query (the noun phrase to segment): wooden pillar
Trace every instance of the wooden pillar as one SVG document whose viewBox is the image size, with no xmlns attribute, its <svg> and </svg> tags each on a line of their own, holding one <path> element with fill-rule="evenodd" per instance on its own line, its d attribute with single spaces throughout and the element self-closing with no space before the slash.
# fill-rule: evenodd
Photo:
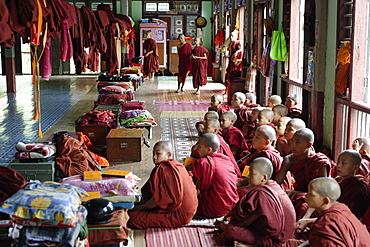
<svg viewBox="0 0 370 247">
<path fill-rule="evenodd" d="M 14 47 L 12 48 L 7 48 L 3 49 L 3 50 L 5 54 L 6 77 L 7 89 L 7 93 L 15 93 L 16 91 L 16 81 L 15 76 L 16 72 L 15 59 L 15 51 Z"/>
</svg>

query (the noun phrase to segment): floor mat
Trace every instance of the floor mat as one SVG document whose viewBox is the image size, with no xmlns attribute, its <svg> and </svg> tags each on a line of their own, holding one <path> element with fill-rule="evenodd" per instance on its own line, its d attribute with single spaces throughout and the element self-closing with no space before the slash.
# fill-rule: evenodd
<svg viewBox="0 0 370 247">
<path fill-rule="evenodd" d="M 160 115 L 160 118 L 198 118 L 202 119 L 204 116 L 206 112 L 207 111 L 162 111 Z"/>
<path fill-rule="evenodd" d="M 190 101 L 158 101 L 154 100 L 152 105 L 160 105 L 160 112 L 167 111 L 195 111 L 193 112 L 200 111 L 207 111 L 209 106 L 210 106 L 210 101 L 196 101 L 198 100 Z"/>
<path fill-rule="evenodd" d="M 162 131 L 161 136 L 161 141 L 170 141 L 173 146 L 174 153 L 173 155 L 175 160 L 182 162 L 184 158 L 190 156 L 191 152 L 191 147 L 197 143 L 198 139 L 198 133 L 195 127 L 195 123 L 201 120 L 201 118 L 161 118 L 160 122 Z"/>
<path fill-rule="evenodd" d="M 178 228 L 151 228 L 147 229 L 145 235 L 146 243 L 146 247 L 161 247 L 165 246 L 178 247 L 189 246 L 200 247 L 227 246 L 220 244 L 218 237 L 219 233 L 217 228 L 190 227 L 180 227 Z"/>
</svg>

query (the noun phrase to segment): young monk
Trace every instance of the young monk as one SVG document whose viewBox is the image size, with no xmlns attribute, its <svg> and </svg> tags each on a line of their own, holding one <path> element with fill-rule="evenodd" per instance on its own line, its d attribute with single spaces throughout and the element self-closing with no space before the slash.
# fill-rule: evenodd
<svg viewBox="0 0 370 247">
<path fill-rule="evenodd" d="M 292 152 L 292 140 L 294 133 L 298 130 L 306 127 L 306 125 L 304 121 L 298 118 L 292 118 L 287 124 L 284 132 L 284 136 L 285 140 L 284 139 L 278 142 L 277 145 L 277 149 L 280 153 L 282 157 L 284 157 Z"/>
<path fill-rule="evenodd" d="M 192 172 L 196 181 L 196 186 L 198 193 L 198 200 L 199 202 L 197 214 L 210 218 L 225 216 L 228 213 L 238 200 L 237 187 L 237 175 L 229 157 L 225 156 L 226 155 L 215 153 L 219 147 L 219 140 L 215 134 L 208 133 L 202 135 L 199 139 L 197 147 L 199 154 L 202 157 L 196 160 L 192 167 Z"/>
<path fill-rule="evenodd" d="M 287 96 L 285 101 L 285 105 L 288 109 L 289 111 L 288 116 L 292 118 L 296 118 L 300 116 L 302 114 L 302 110 L 298 108 L 297 109 L 298 102 L 298 98 L 296 94 L 292 94 Z"/>
<path fill-rule="evenodd" d="M 275 129 L 276 127 L 274 123 L 273 124 L 274 115 L 273 111 L 270 109 L 263 109 L 263 110 L 259 112 L 259 115 L 256 121 L 257 125 L 260 126 L 264 125 L 268 125 L 274 128 Z"/>
<path fill-rule="evenodd" d="M 203 134 L 209 133 L 216 134 L 216 135 L 219 139 L 220 145 L 218 149 L 217 148 L 217 153 L 223 154 L 229 157 L 231 161 L 238 176 L 239 177 L 241 177 L 241 173 L 233 154 L 229 146 L 225 141 L 223 137 L 219 134 L 220 126 L 220 124 L 218 120 L 212 119 L 208 119 L 210 120 L 205 121 Z M 192 150 L 191 157 L 196 158 L 200 158 L 199 152 L 198 151 L 196 147 L 198 143 L 192 148 Z"/>
<path fill-rule="evenodd" d="M 210 111 L 206 112 L 203 119 L 205 120 L 201 121 L 200 121 L 195 124 L 195 126 L 198 132 L 198 135 L 201 136 L 204 130 L 204 122 L 208 120 L 213 119 L 219 120 L 219 114 L 215 111 Z"/>
<path fill-rule="evenodd" d="M 362 157 L 361 165 L 360 166 L 356 174 L 360 174 L 363 175 L 368 181 L 370 178 L 370 138 L 362 137 L 355 139 L 352 144 L 352 148 L 357 151 L 359 152 Z"/>
<path fill-rule="evenodd" d="M 244 104 L 247 108 L 247 111 L 249 115 L 251 114 L 252 110 L 256 107 L 260 107 L 260 105 L 256 103 L 256 95 L 254 93 L 248 92 L 249 93 L 245 93 L 246 99 L 244 103 Z"/>
<path fill-rule="evenodd" d="M 276 105 L 272 108 L 273 114 L 274 112 L 274 116 L 273 123 L 275 123 L 276 124 L 281 117 L 286 117 L 288 114 L 288 109 L 285 105 L 279 104 L 277 105 Z"/>
<path fill-rule="evenodd" d="M 282 102 L 282 100 L 280 96 L 278 95 L 271 95 L 268 100 L 268 104 L 267 107 L 272 108 L 277 105 L 281 104 Z"/>
<path fill-rule="evenodd" d="M 239 241 L 244 244 L 260 246 L 281 246 L 287 240 L 293 236 L 295 225 L 295 213 L 291 202 L 286 194 L 275 181 L 270 180 L 273 170 L 273 166 L 267 158 L 261 157 L 256 159 L 251 163 L 249 176 L 250 184 L 253 187 L 240 199 L 227 216 L 231 216 L 229 224 L 217 222 L 216 226 L 220 227 L 223 232 L 220 236 L 221 241 L 228 243 L 233 243 L 233 241 Z"/>
<path fill-rule="evenodd" d="M 300 229 L 304 229 L 308 224 L 313 223 L 308 239 L 304 246 L 331 246 L 369 246 L 369 234 L 366 228 L 349 209 L 346 205 L 336 201 L 341 195 L 340 185 L 332 178 L 321 177 L 313 180 L 309 183 L 308 192 L 306 195 L 306 201 L 309 207 L 315 209 L 319 214 L 318 218 L 310 219 L 302 219 L 298 221 L 297 227 Z M 295 241 L 297 246 L 300 244 L 299 241 Z M 288 246 L 294 246 L 293 244 Z"/>
<path fill-rule="evenodd" d="M 221 116 L 221 121 L 222 135 L 225 141 L 229 146 L 235 158 L 235 160 L 239 160 L 241 158 L 241 154 L 243 151 L 248 149 L 246 143 L 246 141 L 243 134 L 238 128 L 234 127 L 234 124 L 237 118 L 236 114 L 231 111 L 230 111 L 223 113 Z"/>
<path fill-rule="evenodd" d="M 289 117 L 281 117 L 277 122 L 276 126 L 276 130 L 277 142 L 278 143 L 282 140 L 286 138 L 284 138 L 284 134 L 286 127 L 287 123 L 292 119 Z"/>
<path fill-rule="evenodd" d="M 203 46 L 202 47 L 202 43 L 201 38 L 197 37 L 195 38 L 194 39 L 194 45 L 195 45 L 192 51 L 192 66 L 193 86 L 195 90 L 196 88 L 195 94 L 198 95 L 200 94 L 200 87 L 206 85 L 207 83 L 207 73 L 208 55 L 209 53 L 207 49 Z"/>
<path fill-rule="evenodd" d="M 314 142 L 314 134 L 309 128 L 305 128 L 295 131 L 292 141 L 292 153 L 284 158 L 280 171 L 276 175 L 276 180 L 278 184 L 282 184 L 288 171 L 290 171 L 294 177 L 295 181 L 294 188 L 290 197 L 296 209 L 296 212 L 302 212 L 301 207 L 304 202 L 304 197 L 308 189 L 309 182 L 315 178 L 320 177 L 327 177 L 330 173 L 331 163 L 327 156 L 321 153 L 317 153 L 311 148 Z M 300 213 L 299 218 L 303 217 Z"/>
<path fill-rule="evenodd" d="M 211 96 L 211 105 L 208 109 L 208 111 L 213 111 L 217 112 L 220 117 L 221 115 L 221 114 L 227 111 L 230 111 L 230 107 L 228 105 L 224 105 L 224 96 L 221 94 L 215 94 Z"/>
<path fill-rule="evenodd" d="M 237 92 L 233 94 L 231 101 L 231 105 L 237 117 L 237 119 L 234 124 L 235 127 L 242 131 L 244 137 L 247 133 L 246 125 L 248 118 L 248 109 L 244 104 L 246 100 L 246 98 L 245 94 L 240 92 Z"/>
<path fill-rule="evenodd" d="M 172 155 L 172 146 L 170 142 L 164 141 L 158 141 L 153 148 L 153 161 L 155 166 L 148 180 L 141 189 L 143 200 L 132 209 L 129 213 L 130 219 L 128 222 L 128 227 L 133 228 L 138 228 L 143 229 L 155 227 L 175 227 L 182 226 L 190 222 L 196 212 L 198 204 L 196 187 L 184 166 L 175 160 L 171 159 Z"/>
<path fill-rule="evenodd" d="M 179 58 L 178 65 L 178 87 L 175 93 L 184 92 L 184 86 L 187 77 L 192 70 L 192 62 L 191 58 L 192 52 L 192 46 L 191 44 L 186 42 L 184 34 L 179 34 L 178 39 L 180 43 L 177 45 L 178 57 Z"/>
</svg>

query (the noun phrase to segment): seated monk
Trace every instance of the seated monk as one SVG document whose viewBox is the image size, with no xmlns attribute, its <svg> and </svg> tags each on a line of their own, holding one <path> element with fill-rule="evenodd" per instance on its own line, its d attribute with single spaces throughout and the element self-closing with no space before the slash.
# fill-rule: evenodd
<svg viewBox="0 0 370 247">
<path fill-rule="evenodd" d="M 360 166 L 356 173 L 357 174 L 363 175 L 367 180 L 370 180 L 370 138 L 362 137 L 355 139 L 352 144 L 352 148 L 360 153 L 362 157 L 362 161 Z"/>
<path fill-rule="evenodd" d="M 230 111 L 230 107 L 229 106 L 224 104 L 224 95 L 222 94 L 215 94 L 211 96 L 211 105 L 208 109 L 208 111 L 213 111 L 217 112 L 220 117 L 222 113 L 226 111 Z"/>
<path fill-rule="evenodd" d="M 204 129 L 204 122 L 208 120 L 213 119 L 219 120 L 219 114 L 215 111 L 209 111 L 205 113 L 203 121 L 200 121 L 195 124 L 195 126 L 198 132 L 198 134 L 200 137 L 203 133 Z"/>
<path fill-rule="evenodd" d="M 277 141 L 276 144 L 284 140 L 285 140 L 284 134 L 286 127 L 287 123 L 292 119 L 288 117 L 282 117 L 277 120 L 276 129 L 276 137 Z"/>
<path fill-rule="evenodd" d="M 271 178 L 274 180 L 277 173 L 280 170 L 283 158 L 281 157 L 279 152 L 272 146 L 276 140 L 276 133 L 274 129 L 270 126 L 266 125 L 262 125 L 257 128 L 255 132 L 254 136 L 252 140 L 252 145 L 255 151 L 249 154 L 240 160 L 239 161 L 239 168 L 243 171 L 245 167 L 250 165 L 253 160 L 259 157 L 265 157 L 270 160 L 273 166 L 273 172 Z M 289 180 L 285 178 L 283 189 L 291 189 L 290 180 L 290 174 L 288 174 Z M 248 179 L 244 179 L 238 182 L 238 186 L 244 186 L 248 184 Z"/>
<path fill-rule="evenodd" d="M 204 129 L 203 134 L 208 133 L 217 134 L 215 135 L 219 138 L 220 144 L 219 148 L 217 149 L 217 153 L 223 154 L 229 157 L 233 165 L 238 176 L 239 177 L 241 177 L 241 173 L 231 150 L 229 146 L 225 141 L 221 135 L 219 133 L 220 128 L 220 124 L 218 120 L 212 119 L 208 120 L 204 123 Z M 196 147 L 197 145 L 196 143 L 192 148 L 192 152 L 190 156 L 194 158 L 200 158 L 199 152 L 198 151 Z"/>
<path fill-rule="evenodd" d="M 129 211 L 130 220 L 128 222 L 128 228 L 138 228 L 143 229 L 155 227 L 177 227 L 185 225 L 190 222 L 196 212 L 198 204 L 196 189 L 192 180 L 184 166 L 175 160 L 171 159 L 172 155 L 172 146 L 170 142 L 164 141 L 158 141 L 153 148 L 153 161 L 155 165 L 148 180 L 141 189 L 143 200 Z"/>
<path fill-rule="evenodd" d="M 221 115 L 221 122 L 220 120 L 222 131 L 222 135 L 225 141 L 229 146 L 235 159 L 235 160 L 239 160 L 243 151 L 248 150 L 246 143 L 246 141 L 243 134 L 238 128 L 234 127 L 235 122 L 237 118 L 236 114 L 235 113 L 231 111 L 227 111 Z"/>
<path fill-rule="evenodd" d="M 305 128 L 306 128 L 306 126 L 305 122 L 301 119 L 297 118 L 292 118 L 286 125 L 286 127 L 284 133 L 284 139 L 280 140 L 277 144 L 277 149 L 280 153 L 283 158 L 292 152 L 292 139 L 295 132 L 300 129 Z"/>
<path fill-rule="evenodd" d="M 267 107 L 272 108 L 277 105 L 281 104 L 282 102 L 281 96 L 279 95 L 272 95 L 268 98 L 268 102 Z"/>
<path fill-rule="evenodd" d="M 260 107 L 260 105 L 256 103 L 257 99 L 256 95 L 255 94 L 251 92 L 250 92 L 245 93 L 246 100 L 245 98 L 244 106 L 246 106 L 248 115 L 251 115 L 253 109 L 257 107 Z"/>
<path fill-rule="evenodd" d="M 210 218 L 220 217 L 225 215 L 228 213 L 238 200 L 237 187 L 237 180 L 238 178 L 235 169 L 230 160 L 230 158 L 222 154 L 216 153 L 216 152 L 220 145 L 219 140 L 215 134 L 208 133 L 202 135 L 199 139 L 197 147 L 199 154 L 202 158 L 197 159 L 192 166 L 192 172 L 194 176 L 198 193 L 198 202 L 199 202 L 197 214 Z"/>
<path fill-rule="evenodd" d="M 298 240 L 290 240 L 286 246 L 347 246 L 369 246 L 369 234 L 366 228 L 354 214 L 350 210 L 346 205 L 336 201 L 340 196 L 341 191 L 338 183 L 334 179 L 321 177 L 311 181 L 308 187 L 308 192 L 306 196 L 306 201 L 309 207 L 315 209 L 319 215 L 317 218 L 309 219 L 302 219 L 298 221 L 297 226 L 300 229 L 304 229 L 308 224 L 312 223 L 311 230 L 307 241 L 302 245 Z"/>
<path fill-rule="evenodd" d="M 236 204 L 227 216 L 230 216 L 230 224 L 216 222 L 216 226 L 219 226 L 223 232 L 220 236 L 221 241 L 229 243 L 233 243 L 233 241 L 239 241 L 245 244 L 260 246 L 281 246 L 287 240 L 293 237 L 295 226 L 295 212 L 292 204 L 285 192 L 280 187 L 276 182 L 270 179 L 273 172 L 273 166 L 267 158 L 261 157 L 251 161 L 249 177 L 252 187 Z"/>
<path fill-rule="evenodd" d="M 294 177 L 295 181 L 294 185 L 294 191 L 290 191 L 290 197 L 296 210 L 299 219 L 303 216 L 300 209 L 304 201 L 304 196 L 308 189 L 309 182 L 315 178 L 320 177 L 327 177 L 330 173 L 331 163 L 327 156 L 321 153 L 315 153 L 311 148 L 314 142 L 314 134 L 309 128 L 304 128 L 296 131 L 292 140 L 292 153 L 284 158 L 281 169 L 277 174 L 275 179 L 278 184 L 282 184 L 288 171 L 290 171 Z"/>
<path fill-rule="evenodd" d="M 232 95 L 231 102 L 231 107 L 234 108 L 234 111 L 237 117 L 236 121 L 234 123 L 234 127 L 235 127 L 242 131 L 244 137 L 247 135 L 247 129 L 246 122 L 247 124 L 249 113 L 248 115 L 249 108 L 244 105 L 244 104 L 246 100 L 246 96 L 244 93 L 240 92 L 236 92 Z"/>
<path fill-rule="evenodd" d="M 272 108 L 273 114 L 274 112 L 274 117 L 273 122 L 275 125 L 277 124 L 279 119 L 283 117 L 287 117 L 288 113 L 288 110 L 285 105 L 279 104 L 277 105 L 276 105 Z"/>
</svg>

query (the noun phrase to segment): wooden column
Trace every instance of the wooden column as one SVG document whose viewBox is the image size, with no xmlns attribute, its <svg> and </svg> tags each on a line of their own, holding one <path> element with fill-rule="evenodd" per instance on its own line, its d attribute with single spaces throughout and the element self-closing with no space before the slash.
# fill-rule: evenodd
<svg viewBox="0 0 370 247">
<path fill-rule="evenodd" d="M 5 56 L 6 75 L 7 91 L 7 93 L 15 93 L 16 91 L 16 81 L 15 76 L 16 72 L 15 59 L 15 51 L 14 47 L 12 48 L 7 48 L 3 49 Z"/>
</svg>

